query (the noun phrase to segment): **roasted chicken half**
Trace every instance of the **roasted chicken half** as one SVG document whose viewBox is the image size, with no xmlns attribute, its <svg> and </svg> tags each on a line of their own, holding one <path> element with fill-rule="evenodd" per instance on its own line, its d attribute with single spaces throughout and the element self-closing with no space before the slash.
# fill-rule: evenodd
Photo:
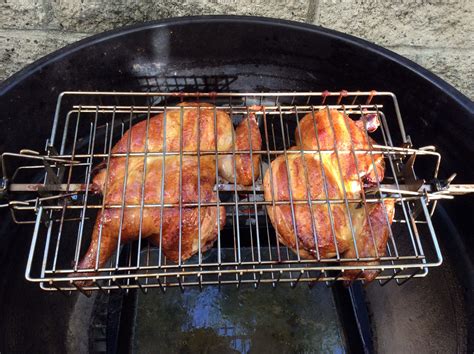
<svg viewBox="0 0 474 354">
<path fill-rule="evenodd" d="M 90 245 L 78 265 L 79 269 L 94 269 L 102 267 L 117 250 L 119 238 L 121 244 L 141 238 L 161 247 L 163 254 L 172 262 L 184 261 L 198 252 L 200 247 L 202 253 L 212 246 L 217 237 L 218 229 L 224 226 L 226 213 L 224 207 L 210 206 L 197 207 L 197 203 L 215 203 L 217 198 L 214 188 L 216 181 L 216 169 L 228 179 L 235 179 L 242 184 L 252 184 L 251 170 L 255 179 L 259 176 L 259 155 L 241 154 L 220 155 L 232 151 L 236 138 L 240 149 L 261 149 L 261 136 L 254 118 L 251 114 L 242 121 L 235 132 L 229 115 L 209 104 L 201 103 L 181 103 L 179 109 L 169 109 L 163 113 L 136 124 L 128 130 L 112 149 L 111 153 L 164 152 L 146 156 L 112 157 L 108 165 L 98 172 L 93 179 L 93 187 L 103 195 L 104 210 L 99 212 L 94 226 Z M 203 152 L 218 151 L 218 162 L 215 154 L 204 153 L 198 157 L 197 151 Z M 166 152 L 181 152 L 186 154 L 166 155 Z M 251 159 L 257 163 L 252 170 Z M 181 204 L 196 203 L 190 207 Z"/>
<path fill-rule="evenodd" d="M 364 192 L 364 184 L 372 184 L 383 179 L 385 169 L 383 155 L 371 152 L 374 142 L 368 135 L 363 121 L 354 121 L 339 111 L 323 109 L 315 114 L 308 114 L 299 121 L 295 134 L 297 145 L 288 152 L 272 161 L 264 176 L 264 196 L 266 201 L 273 202 L 267 208 L 270 219 L 277 232 L 280 242 L 299 253 L 301 258 L 310 259 L 329 258 L 339 254 L 340 258 L 376 258 L 384 255 L 390 228 L 394 213 L 394 201 L 390 199 L 376 203 L 348 203 L 349 207 L 344 203 L 340 203 L 345 199 L 361 199 Z M 376 272 L 368 270 L 363 271 L 355 270 L 344 273 L 348 279 L 360 277 L 369 281 L 375 278 Z M 358 262 L 343 264 L 360 266 L 377 263 Z"/>
</svg>

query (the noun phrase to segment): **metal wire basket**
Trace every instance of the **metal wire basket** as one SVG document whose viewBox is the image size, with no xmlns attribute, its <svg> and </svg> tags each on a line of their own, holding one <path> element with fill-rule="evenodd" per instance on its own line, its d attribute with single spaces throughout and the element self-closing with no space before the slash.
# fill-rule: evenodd
<svg viewBox="0 0 474 354">
<path fill-rule="evenodd" d="M 344 92 L 262 93 L 64 92 L 59 96 L 51 133 L 44 155 L 30 150 L 2 154 L 3 194 L 8 194 L 10 201 L 2 205 L 10 207 L 15 222 L 35 224 L 25 273 L 28 280 L 39 283 L 43 290 L 79 291 L 125 289 L 139 288 L 145 292 L 150 288 L 180 287 L 233 284 L 237 286 L 288 283 L 293 287 L 304 281 L 311 285 L 318 281 L 347 280 L 343 272 L 352 269 L 374 269 L 378 271 L 377 278 L 382 285 L 394 279 L 400 284 L 413 277 L 426 277 L 429 267 L 440 266 L 442 258 L 431 219 L 437 200 L 470 191 L 472 187 L 465 185 L 450 185 L 452 178 L 444 181 L 437 180 L 441 157 L 431 146 L 415 148 L 406 132 L 395 95 L 389 92 Z M 362 199 L 320 200 L 290 200 L 291 205 L 319 203 L 340 203 L 347 206 L 351 203 L 381 203 L 388 197 L 397 199 L 396 210 L 385 254 L 377 257 L 346 259 L 339 254 L 330 258 L 304 259 L 280 243 L 267 214 L 267 206 L 273 202 L 264 200 L 261 175 L 250 188 L 218 180 L 214 189 L 218 195 L 215 202 L 180 203 L 176 205 L 159 204 L 149 205 L 142 200 L 138 205 L 127 205 L 124 198 L 120 205 L 108 205 L 92 191 L 91 182 L 95 167 L 117 157 L 141 157 L 177 155 L 209 155 L 217 157 L 223 153 L 217 150 L 190 152 L 145 151 L 141 153 L 111 153 L 112 147 L 136 122 L 149 121 L 155 114 L 186 109 L 175 103 L 195 101 L 214 103 L 213 112 L 221 110 L 227 113 L 235 124 L 250 114 L 256 115 L 263 140 L 262 150 L 233 150 L 231 154 L 242 153 L 259 154 L 262 172 L 279 154 L 332 153 L 336 151 L 309 151 L 290 149 L 295 143 L 291 137 L 301 117 L 322 109 L 338 109 L 354 120 L 368 114 L 377 116 L 382 124 L 374 138 L 379 144 L 374 144 L 370 154 L 383 154 L 386 164 L 385 179 L 367 190 Z M 191 207 L 199 208 L 208 206 L 226 207 L 226 225 L 218 230 L 217 240 L 213 248 L 206 253 L 200 252 L 186 261 L 170 262 L 159 247 L 152 247 L 140 234 L 137 243 L 125 244 L 119 240 L 117 251 L 106 267 L 98 267 L 91 273 L 77 267 L 78 260 L 87 243 L 97 211 L 107 208 L 140 208 L 141 214 L 144 208 Z M 415 174 L 417 163 L 422 167 L 420 175 Z M 83 287 L 78 281 L 91 282 Z M 352 148 L 353 155 L 362 152 Z"/>
</svg>

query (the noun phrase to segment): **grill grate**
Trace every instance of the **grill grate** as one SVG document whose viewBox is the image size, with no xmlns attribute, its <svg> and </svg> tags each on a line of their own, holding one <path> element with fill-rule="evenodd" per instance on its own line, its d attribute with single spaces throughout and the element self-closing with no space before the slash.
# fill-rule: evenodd
<svg viewBox="0 0 474 354">
<path fill-rule="evenodd" d="M 27 150 L 17 153 L 3 153 L 2 164 L 4 177 L 8 177 L 7 193 L 23 196 L 7 202 L 17 223 L 34 223 L 34 229 L 25 277 L 47 290 L 74 291 L 127 289 L 138 288 L 145 292 L 155 286 L 166 292 L 166 287 L 178 287 L 234 284 L 238 286 L 249 284 L 257 287 L 262 283 L 288 283 L 293 287 L 304 281 L 311 285 L 318 281 L 348 280 L 343 271 L 354 269 L 373 269 L 379 271 L 377 278 L 382 285 L 394 279 L 400 284 L 413 277 L 425 277 L 429 267 L 441 265 L 442 258 L 431 219 L 437 200 L 452 198 L 452 194 L 466 192 L 470 186 L 448 185 L 451 180 L 441 183 L 437 178 L 441 157 L 432 147 L 414 149 L 405 130 L 395 95 L 389 92 L 341 92 L 274 93 L 172 93 L 64 92 L 59 96 L 50 139 L 46 142 L 46 154 L 40 154 Z M 263 172 L 250 187 L 225 182 L 217 176 L 215 189 L 218 198 L 213 202 L 171 203 L 145 203 L 143 193 L 140 204 L 128 204 L 123 196 L 121 203 L 108 204 L 94 192 L 92 180 L 98 166 L 109 166 L 110 159 L 122 157 L 126 159 L 177 156 L 182 160 L 184 156 L 215 156 L 244 153 L 261 156 L 260 169 L 264 172 L 277 156 L 296 154 L 362 154 L 368 151 L 370 155 L 383 154 L 386 167 L 384 180 L 366 188 L 362 199 L 345 197 L 338 199 L 311 199 L 283 201 L 266 201 L 263 197 Z M 356 202 L 363 208 L 372 203 L 382 203 L 388 197 L 397 199 L 395 216 L 384 256 L 365 257 L 345 258 L 336 250 L 336 256 L 331 258 L 318 255 L 313 260 L 304 259 L 280 243 L 267 213 L 267 206 L 283 205 L 340 204 L 347 207 Z M 115 255 L 106 266 L 93 269 L 78 269 L 78 261 L 87 246 L 97 212 L 108 208 L 121 210 L 121 226 L 125 209 L 139 208 L 141 220 L 145 208 L 198 208 L 198 213 L 207 206 L 224 207 L 226 211 L 226 225 L 218 230 L 217 241 L 209 252 L 199 252 L 186 261 L 171 262 L 160 247 L 154 247 L 140 236 L 134 244 L 125 244 L 120 237 Z M 262 148 L 226 152 L 200 149 L 196 152 L 182 151 L 155 151 L 111 153 L 112 146 L 136 123 L 146 120 L 147 134 L 150 118 L 157 114 L 187 109 L 175 103 L 196 101 L 214 103 L 213 112 L 224 111 L 230 116 L 235 125 L 250 115 L 255 115 L 263 140 Z M 378 117 L 382 125 L 372 136 L 378 143 L 368 150 L 352 148 L 346 151 L 289 149 L 296 143 L 291 137 L 303 115 L 313 114 L 321 109 L 338 109 L 354 119 L 369 115 Z M 426 174 L 422 179 L 413 172 L 418 163 Z M 34 211 L 35 219 L 28 220 Z M 91 282 L 81 286 L 81 281 Z M 435 179 L 431 184 L 423 182 Z M 164 181 L 160 187 L 163 193 Z"/>
</svg>

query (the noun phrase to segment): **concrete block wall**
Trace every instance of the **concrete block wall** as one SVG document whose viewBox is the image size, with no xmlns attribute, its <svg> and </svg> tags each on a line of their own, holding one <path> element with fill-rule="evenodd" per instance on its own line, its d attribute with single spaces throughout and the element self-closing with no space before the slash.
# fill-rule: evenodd
<svg viewBox="0 0 474 354">
<path fill-rule="evenodd" d="M 474 100 L 473 70 L 474 46 L 474 1 L 470 0 L 284 0 L 117 0 L 0 0 L 0 80 L 5 79 L 31 62 L 63 46 L 96 33 L 127 25 L 175 16 L 218 14 L 251 15 L 279 18 L 310 23 L 333 29 L 360 37 L 383 46 L 411 59 L 440 76 Z"/>
</svg>

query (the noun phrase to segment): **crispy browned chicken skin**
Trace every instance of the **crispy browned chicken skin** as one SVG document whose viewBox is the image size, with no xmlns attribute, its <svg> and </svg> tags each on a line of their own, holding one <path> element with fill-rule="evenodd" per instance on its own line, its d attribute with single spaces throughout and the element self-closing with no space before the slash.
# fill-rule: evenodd
<svg viewBox="0 0 474 354">
<path fill-rule="evenodd" d="M 371 150 L 373 141 L 364 130 L 362 122 L 355 122 L 337 110 L 329 110 L 324 109 L 313 115 L 308 113 L 299 123 L 295 133 L 297 145 L 289 150 L 301 152 L 277 156 L 264 176 L 264 196 L 267 201 L 282 201 L 286 204 L 268 206 L 268 214 L 281 242 L 295 251 L 303 258 L 328 258 L 336 256 L 336 247 L 341 258 L 356 258 L 357 253 L 360 258 L 379 257 L 384 255 L 390 228 L 394 213 L 394 200 L 386 199 L 384 203 L 368 203 L 362 206 L 357 203 L 350 203 L 348 208 L 343 203 L 315 203 L 310 207 L 308 200 L 334 200 L 346 198 L 361 198 L 363 194 L 363 183 L 375 183 L 383 179 L 385 167 L 382 154 L 358 153 L 354 156 L 353 150 Z M 350 279 L 359 276 L 370 281 L 378 274 L 374 271 L 363 271 L 355 270 L 345 272 L 345 276 Z M 357 262 L 346 265 L 372 265 L 378 262 L 365 263 Z M 304 152 L 304 150 L 334 150 L 330 152 Z M 357 252 L 353 239 L 356 239 Z M 303 201 L 302 205 L 294 202 Z M 354 232 L 350 228 L 351 221 Z"/>
<path fill-rule="evenodd" d="M 161 247 L 164 255 L 173 262 L 184 261 L 199 251 L 199 229 L 201 251 L 203 252 L 212 246 L 217 237 L 218 229 L 225 225 L 225 207 L 202 206 L 199 211 L 197 207 L 183 207 L 180 212 L 179 206 L 161 208 L 160 204 L 197 203 L 216 202 L 217 197 L 214 188 L 216 181 L 216 164 L 220 174 L 225 169 L 225 178 L 235 179 L 242 184 L 252 184 L 253 180 L 249 177 L 251 169 L 249 154 L 236 154 L 235 169 L 232 156 L 216 163 L 215 155 L 204 154 L 199 157 L 193 155 L 146 156 L 136 156 L 111 158 L 108 171 L 104 168 L 93 178 L 93 184 L 103 195 L 106 210 L 98 213 L 89 248 L 78 264 L 78 269 L 94 269 L 98 258 L 98 266 L 102 267 L 117 249 L 119 235 L 121 244 L 138 239 L 140 234 L 154 244 Z M 250 149 L 250 140 L 255 150 L 261 149 L 261 136 L 254 118 L 251 114 L 241 122 L 235 134 L 230 116 L 221 110 L 215 110 L 213 105 L 202 103 L 183 103 L 177 106 L 188 108 L 174 109 L 150 118 L 147 134 L 147 122 L 143 121 L 133 126 L 112 149 L 112 153 L 144 152 L 147 145 L 147 152 L 186 152 L 211 151 L 228 152 L 232 150 L 236 135 L 238 139 L 239 149 Z M 153 207 L 145 207 L 140 218 L 140 208 L 111 208 L 112 205 L 122 205 L 124 201 L 124 205 L 158 204 Z M 254 155 L 254 179 L 259 176 L 259 155 Z M 125 185 L 125 200 L 122 199 Z M 100 237 L 100 256 L 98 254 Z"/>
</svg>

